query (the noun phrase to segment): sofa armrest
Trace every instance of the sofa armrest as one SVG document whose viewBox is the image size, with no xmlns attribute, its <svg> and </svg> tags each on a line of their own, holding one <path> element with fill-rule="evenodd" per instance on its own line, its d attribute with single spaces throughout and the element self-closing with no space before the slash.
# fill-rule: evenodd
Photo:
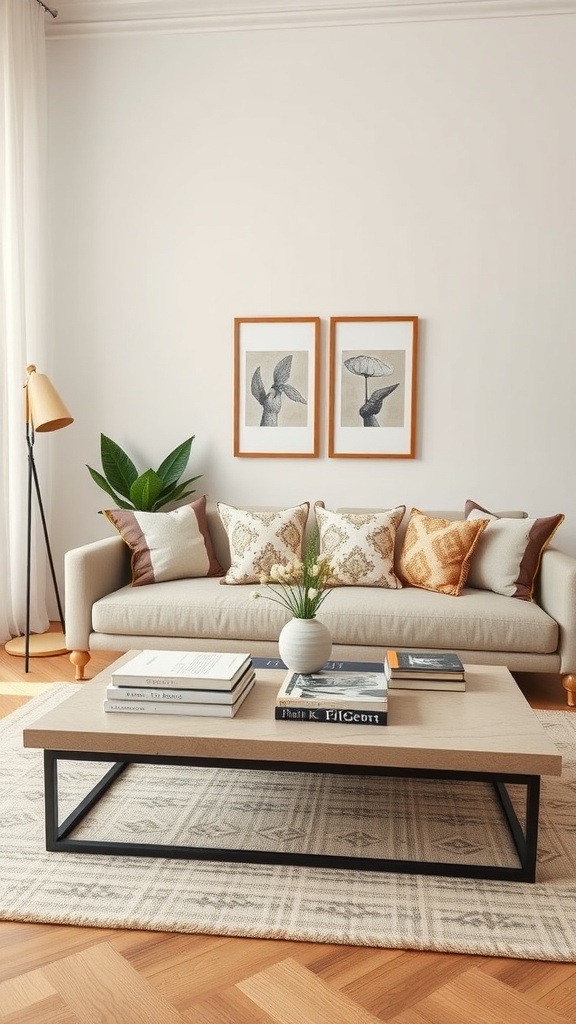
<svg viewBox="0 0 576 1024">
<path fill-rule="evenodd" d="M 66 643 L 69 651 L 89 651 L 89 639 L 92 629 L 92 605 L 100 598 L 119 589 L 131 581 L 130 560 L 130 550 L 120 536 L 113 536 L 65 552 L 64 566 Z"/>
<path fill-rule="evenodd" d="M 539 605 L 558 623 L 559 632 L 560 673 L 565 674 L 576 674 L 576 558 L 555 548 L 546 548 L 542 555 L 536 599 Z"/>
</svg>

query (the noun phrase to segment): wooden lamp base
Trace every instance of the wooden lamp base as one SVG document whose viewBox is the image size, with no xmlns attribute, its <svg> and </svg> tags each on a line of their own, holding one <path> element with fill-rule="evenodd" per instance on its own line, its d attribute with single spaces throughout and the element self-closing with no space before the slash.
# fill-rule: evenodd
<svg viewBox="0 0 576 1024">
<path fill-rule="evenodd" d="M 59 632 L 48 632 L 40 634 L 31 634 L 29 638 L 29 657 L 43 657 L 54 656 L 67 653 L 68 650 L 66 646 L 64 634 Z M 5 645 L 6 652 L 11 655 L 25 657 L 26 651 L 26 638 L 23 634 L 8 641 Z"/>
</svg>

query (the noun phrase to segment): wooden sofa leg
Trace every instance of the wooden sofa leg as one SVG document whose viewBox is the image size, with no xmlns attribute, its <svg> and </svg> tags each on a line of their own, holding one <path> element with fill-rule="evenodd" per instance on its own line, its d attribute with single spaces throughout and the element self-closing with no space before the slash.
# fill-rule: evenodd
<svg viewBox="0 0 576 1024">
<path fill-rule="evenodd" d="M 80 681 L 84 680 L 84 669 L 90 658 L 90 653 L 87 651 L 72 651 L 70 654 L 70 661 L 75 668 L 75 677 L 76 681 Z"/>
<path fill-rule="evenodd" d="M 569 707 L 576 707 L 576 674 L 567 674 L 562 677 L 562 685 L 566 691 L 567 699 L 567 703 Z"/>
</svg>

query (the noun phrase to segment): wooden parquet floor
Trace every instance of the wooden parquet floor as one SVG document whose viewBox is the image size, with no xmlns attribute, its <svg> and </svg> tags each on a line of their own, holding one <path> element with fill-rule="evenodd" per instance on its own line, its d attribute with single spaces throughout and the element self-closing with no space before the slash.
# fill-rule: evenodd
<svg viewBox="0 0 576 1024">
<path fill-rule="evenodd" d="M 295 942 L 0 922 L 0 1024 L 376 1024 L 574 1024 L 576 1020 L 576 965 Z M 73 681 L 74 674 L 66 656 L 32 659 L 30 672 L 25 676 L 23 659 L 11 657 L 0 648 L 0 716 L 5 716 L 51 682 Z M 548 679 L 522 675 L 518 680 L 533 707 L 565 709 L 564 694 L 560 685 L 552 692 Z M 88 672 L 91 676 L 114 660 L 115 654 L 94 654 Z"/>
</svg>

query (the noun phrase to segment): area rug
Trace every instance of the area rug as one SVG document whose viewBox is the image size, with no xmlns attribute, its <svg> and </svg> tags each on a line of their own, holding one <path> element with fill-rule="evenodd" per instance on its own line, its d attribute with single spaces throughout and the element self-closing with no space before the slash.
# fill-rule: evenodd
<svg viewBox="0 0 576 1024">
<path fill-rule="evenodd" d="M 0 917 L 4 920 L 296 940 L 570 962 L 576 961 L 576 712 L 536 713 L 563 756 L 563 777 L 543 779 L 538 871 L 536 884 L 482 881 L 351 870 L 46 852 L 44 847 L 42 751 L 22 748 L 22 729 L 70 695 L 70 684 L 57 684 L 0 723 Z M 504 864 L 514 855 L 493 805 L 491 787 L 479 784 L 464 792 L 442 782 L 133 765 L 120 778 L 74 834 L 103 839 L 190 842 L 234 847 L 326 850 L 385 857 L 391 840 L 404 856 L 433 850 L 448 859 L 464 857 L 483 862 L 494 855 Z M 64 816 L 107 767 L 88 762 L 63 762 L 59 771 Z"/>
</svg>

